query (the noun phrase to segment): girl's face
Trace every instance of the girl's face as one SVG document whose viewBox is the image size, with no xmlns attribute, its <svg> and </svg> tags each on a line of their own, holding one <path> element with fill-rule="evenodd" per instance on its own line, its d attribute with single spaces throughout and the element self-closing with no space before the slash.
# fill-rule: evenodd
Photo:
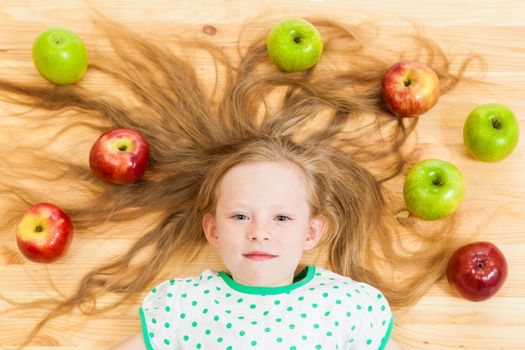
<svg viewBox="0 0 525 350">
<path fill-rule="evenodd" d="M 219 189 L 219 195 L 215 215 L 206 215 L 203 220 L 203 227 L 208 241 L 217 249 L 222 260 L 236 282 L 244 285 L 265 287 L 282 286 L 291 284 L 297 267 L 304 251 L 313 248 L 319 241 L 324 225 L 323 216 L 311 217 L 307 198 L 306 179 L 302 169 L 290 162 L 259 161 L 243 163 L 232 168 L 225 175 Z"/>
</svg>

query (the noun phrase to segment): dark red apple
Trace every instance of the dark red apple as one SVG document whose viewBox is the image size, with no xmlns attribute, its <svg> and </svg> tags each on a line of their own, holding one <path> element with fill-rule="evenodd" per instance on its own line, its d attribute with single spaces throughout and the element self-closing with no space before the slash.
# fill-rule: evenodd
<svg viewBox="0 0 525 350">
<path fill-rule="evenodd" d="M 459 248 L 454 252 L 448 263 L 447 272 L 447 278 L 450 286 L 456 293 L 471 301 L 482 301 L 488 299 L 498 292 L 504 283 L 507 277 L 508 271 L 506 260 L 503 254 L 496 246 L 489 242 L 475 242 Z"/>
<path fill-rule="evenodd" d="M 47 263 L 55 261 L 65 255 L 72 240 L 73 234 L 73 225 L 68 215 L 58 207 L 49 203 L 40 203 L 30 208 L 21 218 L 16 228 L 16 236 L 17 244 L 22 254 L 30 260 L 37 262 L 43 262 Z"/>
<path fill-rule="evenodd" d="M 142 134 L 135 130 L 131 129 L 114 129 L 102 134 L 94 144 L 91 149 L 90 154 L 90 167 L 95 174 L 103 179 L 116 184 L 131 184 L 141 179 L 148 166 L 149 160 L 149 146 Z"/>
<path fill-rule="evenodd" d="M 422 63 L 414 61 L 402 61 L 395 64 L 387 70 L 382 81 L 382 93 L 383 99 L 392 113 L 400 117 L 418 117 L 432 108 L 438 101 L 440 95 L 438 75 L 429 67 Z"/>
</svg>

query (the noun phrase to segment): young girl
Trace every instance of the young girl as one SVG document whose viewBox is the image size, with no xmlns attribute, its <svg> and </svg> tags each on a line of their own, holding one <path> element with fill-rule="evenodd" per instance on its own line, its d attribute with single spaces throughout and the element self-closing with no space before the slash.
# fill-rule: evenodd
<svg viewBox="0 0 525 350">
<path fill-rule="evenodd" d="M 461 65 L 458 74 L 449 73 L 450 61 L 431 40 L 415 38 L 413 57 L 408 50 L 387 60 L 373 54 L 372 42 L 356 40 L 363 35 L 358 29 L 329 21 L 310 19 L 322 33 L 326 46 L 321 61 L 307 72 L 290 74 L 278 71 L 268 60 L 265 46 L 266 32 L 252 42 L 235 63 L 222 48 L 205 41 L 176 39 L 177 51 L 107 21 L 98 21 L 118 57 L 92 53 L 89 70 L 122 86 L 104 94 L 89 87 L 86 80 L 71 86 L 29 85 L 0 80 L 0 99 L 34 109 L 19 118 L 30 118 L 27 128 L 54 125 L 58 136 L 75 129 L 99 131 L 114 127 L 139 129 L 151 145 L 150 167 L 143 180 L 127 187 L 112 185 L 94 177 L 87 165 L 72 158 L 61 162 L 48 153 L 45 145 L 17 150 L 0 171 L 0 185 L 16 209 L 13 216 L 4 215 L 2 224 L 13 223 L 27 205 L 49 200 L 48 196 L 32 190 L 18 180 L 34 178 L 34 163 L 39 165 L 40 181 L 49 187 L 80 182 L 72 204 L 62 197 L 53 200 L 72 217 L 77 235 L 89 235 L 95 225 L 142 219 L 147 212 L 155 215 L 156 225 L 145 233 L 137 233 L 136 242 L 116 260 L 95 268 L 81 279 L 78 289 L 66 300 L 40 300 L 26 306 L 32 309 L 39 306 L 52 308 L 21 345 L 25 347 L 48 321 L 78 308 L 88 315 L 104 312 L 133 301 L 150 289 L 141 306 L 142 332 L 120 347 L 160 349 L 190 348 L 275 349 L 375 349 L 390 345 L 393 320 L 389 305 L 394 309 L 414 304 L 442 275 L 454 244 L 448 230 L 422 234 L 412 220 L 401 215 L 403 204 L 399 194 L 399 176 L 416 157 L 409 139 L 418 119 L 402 120 L 386 112 L 380 97 L 380 81 L 387 69 L 399 56 L 425 59 L 439 75 L 442 93 L 446 93 L 459 81 L 468 62 Z M 217 249 L 228 271 L 205 270 L 199 277 L 174 278 L 157 286 L 161 270 L 172 267 L 173 259 L 192 262 L 207 241 Z M 218 77 L 212 90 L 204 88 L 193 65 L 184 59 L 185 49 L 204 49 L 213 59 Z M 329 270 L 312 266 L 297 269 L 303 251 L 311 249 L 320 241 L 325 246 Z M 119 298 L 100 307 L 93 301 L 110 292 Z M 23 159 L 28 166 L 9 166 L 14 159 Z M 23 123 L 15 124 L 21 134 L 25 132 Z"/>
<path fill-rule="evenodd" d="M 333 184 L 329 176 L 323 175 L 327 162 L 318 154 L 283 140 L 265 137 L 246 143 L 243 148 L 212 168 L 195 202 L 204 204 L 200 209 L 203 214 L 203 229 L 209 243 L 216 248 L 229 273 L 206 270 L 198 277 L 172 279 L 157 286 L 147 295 L 140 310 L 142 333 L 113 349 L 374 349 L 394 349 L 393 342 L 389 340 L 394 321 L 389 306 L 382 293 L 369 285 L 318 267 L 308 266 L 296 273 L 303 251 L 313 249 L 319 241 L 331 214 L 329 190 Z"/>
</svg>

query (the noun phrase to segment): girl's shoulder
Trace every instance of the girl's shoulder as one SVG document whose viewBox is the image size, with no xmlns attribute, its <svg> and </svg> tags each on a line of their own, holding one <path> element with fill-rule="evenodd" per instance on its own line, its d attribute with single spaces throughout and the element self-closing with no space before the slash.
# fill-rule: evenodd
<svg viewBox="0 0 525 350">
<path fill-rule="evenodd" d="M 330 294 L 338 296 L 350 298 L 355 297 L 358 299 L 381 304 L 389 303 L 385 299 L 383 293 L 372 285 L 354 280 L 350 277 L 339 274 L 321 267 L 316 267 L 315 278 L 311 281 L 313 282 L 310 288 L 315 288 L 324 295 Z"/>
</svg>

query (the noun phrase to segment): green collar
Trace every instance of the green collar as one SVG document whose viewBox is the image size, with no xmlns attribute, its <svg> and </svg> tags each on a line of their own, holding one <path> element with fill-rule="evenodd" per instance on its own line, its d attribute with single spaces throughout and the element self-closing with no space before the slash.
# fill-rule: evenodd
<svg viewBox="0 0 525 350">
<path fill-rule="evenodd" d="M 233 289 L 239 292 L 247 294 L 272 295 L 278 294 L 287 293 L 306 284 L 314 277 L 315 273 L 315 266 L 306 266 L 300 273 L 294 277 L 294 283 L 286 286 L 272 287 L 262 287 L 248 286 L 240 284 L 234 281 L 230 275 L 225 272 L 219 272 L 219 276 L 223 279 L 225 283 Z"/>
</svg>

